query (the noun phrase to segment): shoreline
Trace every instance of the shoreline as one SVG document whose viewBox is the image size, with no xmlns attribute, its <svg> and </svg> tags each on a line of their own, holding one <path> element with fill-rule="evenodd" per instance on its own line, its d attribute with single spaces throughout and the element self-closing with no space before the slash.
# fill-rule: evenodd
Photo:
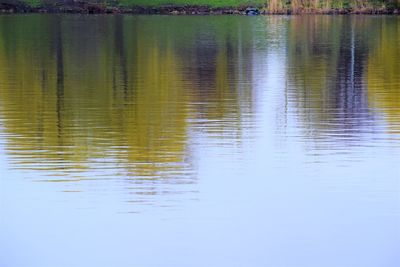
<svg viewBox="0 0 400 267">
<path fill-rule="evenodd" d="M 358 14 L 373 15 L 400 15 L 400 9 L 378 8 L 346 9 L 312 9 L 300 8 L 296 10 L 287 9 L 269 10 L 265 7 L 256 8 L 247 6 L 237 7 L 222 7 L 218 8 L 206 6 L 178 6 L 172 5 L 156 7 L 144 7 L 140 6 L 126 7 L 115 7 L 98 4 L 80 3 L 73 5 L 47 6 L 37 7 L 33 7 L 21 4 L 0 3 L 0 14 L 36 13 L 53 13 L 57 14 L 61 13 L 74 14 L 123 14 L 146 15 L 301 15 L 305 14 L 344 15 Z"/>
</svg>

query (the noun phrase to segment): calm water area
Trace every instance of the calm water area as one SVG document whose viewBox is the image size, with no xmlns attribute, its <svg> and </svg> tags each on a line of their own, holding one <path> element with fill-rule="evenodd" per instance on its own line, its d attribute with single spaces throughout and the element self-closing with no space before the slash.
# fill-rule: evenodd
<svg viewBox="0 0 400 267">
<path fill-rule="evenodd" d="M 0 267 L 303 267 L 399 267 L 400 261 L 400 16 L 394 16 L 168 16 L 96 15 L 36 15 L 0 15 Z"/>
</svg>

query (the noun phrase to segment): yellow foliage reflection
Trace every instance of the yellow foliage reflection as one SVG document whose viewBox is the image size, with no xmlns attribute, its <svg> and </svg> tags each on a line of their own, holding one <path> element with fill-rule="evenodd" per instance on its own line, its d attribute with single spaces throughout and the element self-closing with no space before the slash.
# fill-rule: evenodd
<svg viewBox="0 0 400 267">
<path fill-rule="evenodd" d="M 211 20 L 205 25 L 199 25 L 194 17 L 164 21 L 160 16 L 156 22 L 144 17 L 109 17 L 39 16 L 34 15 L 23 17 L 2 17 L 0 31 L 0 70 L 1 88 L 0 92 L 1 114 L 7 136 L 9 153 L 14 155 L 18 167 L 72 171 L 85 170 L 94 164 L 111 163 L 113 167 L 122 166 L 126 175 L 153 178 L 169 175 L 176 177 L 191 172 L 192 166 L 190 151 L 188 147 L 189 123 L 206 118 L 213 126 L 204 127 L 206 132 L 240 132 L 241 107 L 235 75 L 241 75 L 250 82 L 250 71 L 244 71 L 235 63 L 242 49 L 246 51 L 245 56 L 250 58 L 249 49 L 250 43 L 238 37 L 237 25 L 231 25 L 233 30 L 217 34 L 221 27 Z M 211 30 L 215 31 L 216 38 L 211 38 L 204 43 L 202 36 Z M 189 71 L 196 64 L 203 64 L 203 71 L 207 73 Z M 176 32 L 177 26 L 183 23 L 182 32 Z M 242 91 L 246 103 L 251 98 Z"/>
<path fill-rule="evenodd" d="M 375 36 L 374 41 L 376 42 L 375 47 L 370 53 L 368 64 L 368 71 L 367 75 L 368 85 L 368 96 L 371 107 L 379 109 L 385 113 L 389 124 L 392 125 L 395 132 L 400 133 L 400 47 L 400 19 L 396 18 L 384 18 L 379 24 L 375 26 L 380 28 L 380 36 Z"/>
</svg>

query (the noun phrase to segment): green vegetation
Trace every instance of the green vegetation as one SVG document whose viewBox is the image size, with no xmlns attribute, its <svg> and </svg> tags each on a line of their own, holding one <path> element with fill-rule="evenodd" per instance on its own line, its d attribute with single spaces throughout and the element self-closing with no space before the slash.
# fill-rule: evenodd
<svg viewBox="0 0 400 267">
<path fill-rule="evenodd" d="M 24 2 L 31 6 L 36 7 L 34 6 L 39 6 L 43 4 L 43 1 L 41 0 L 24 0 L 26 1 L 22 1 Z"/>
<path fill-rule="evenodd" d="M 174 6 L 206 6 L 218 8 L 219 7 L 237 7 L 252 6 L 256 6 L 260 7 L 265 6 L 266 0 L 81 0 L 79 1 L 75 1 L 75 3 L 94 3 L 112 6 L 130 7 L 134 6 L 149 7 Z M 54 4 L 69 4 L 74 1 L 68 0 L 22 0 L 20 1 L 30 6 L 44 6 Z M 2 0 L 0 0 L 1 4 Z"/>
<path fill-rule="evenodd" d="M 39 6 L 43 3 L 42 2 L 41 0 L 25 0 L 22 2 L 24 2 L 30 6 L 37 7 L 35 6 Z"/>
<path fill-rule="evenodd" d="M 170 5 L 183 6 L 187 5 L 196 6 L 201 6 L 222 7 L 228 7 L 251 6 L 261 6 L 265 5 L 265 0 L 151 0 L 153 1 L 145 0 L 119 0 L 118 3 L 122 6 L 156 6 L 154 7 L 161 6 Z"/>
<path fill-rule="evenodd" d="M 296 13 L 340 11 L 349 12 L 366 12 L 364 13 L 390 11 L 400 8 L 400 0 L 80 0 L 76 1 L 70 0 L 22 0 L 18 1 L 12 0 L 0 0 L 0 7 L 2 3 L 22 3 L 32 8 L 43 7 L 56 6 L 60 7 L 83 6 L 88 4 L 93 5 L 97 5 L 104 8 L 127 8 L 138 7 L 147 8 L 178 7 L 185 7 L 192 6 L 214 8 L 231 8 L 238 9 L 250 6 L 258 7 L 268 13 Z"/>
</svg>

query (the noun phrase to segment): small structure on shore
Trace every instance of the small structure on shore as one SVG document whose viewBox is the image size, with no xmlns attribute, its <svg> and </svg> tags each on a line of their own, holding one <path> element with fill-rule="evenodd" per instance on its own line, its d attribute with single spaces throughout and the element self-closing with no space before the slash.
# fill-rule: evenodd
<svg viewBox="0 0 400 267">
<path fill-rule="evenodd" d="M 258 8 L 251 7 L 247 7 L 245 11 L 246 15 L 251 16 L 260 15 L 260 12 Z"/>
</svg>

